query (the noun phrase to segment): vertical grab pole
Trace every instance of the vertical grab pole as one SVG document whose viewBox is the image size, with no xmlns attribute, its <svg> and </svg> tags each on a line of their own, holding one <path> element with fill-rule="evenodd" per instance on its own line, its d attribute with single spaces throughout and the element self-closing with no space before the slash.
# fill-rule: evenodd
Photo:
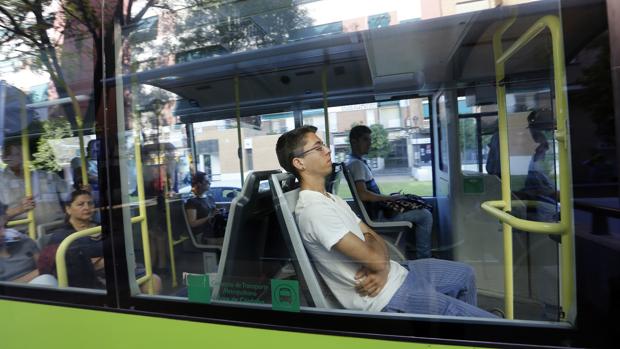
<svg viewBox="0 0 620 349">
<path fill-rule="evenodd" d="M 133 130 L 134 128 L 134 154 L 136 161 L 136 177 L 138 200 L 138 204 L 140 221 L 142 242 L 143 247 L 145 271 L 146 275 L 144 277 L 148 283 L 148 293 L 153 294 L 154 292 L 152 278 L 152 271 L 149 235 L 145 199 L 145 193 L 141 151 L 140 132 L 141 130 L 140 123 L 134 110 L 133 116 L 134 120 Z M 135 80 L 135 62 L 132 68 L 132 70 Z M 132 88 L 135 88 L 137 82 L 133 81 L 132 84 Z"/>
<path fill-rule="evenodd" d="M 143 172 L 140 143 L 140 135 L 138 123 L 134 124 L 134 155 L 136 159 L 136 170 L 139 214 L 141 227 L 141 232 L 144 255 L 144 260 L 146 276 L 151 282 L 148 283 L 148 290 L 149 294 L 153 294 L 152 275 L 152 271 L 150 245 L 145 200 L 145 192 L 143 178 Z"/>
<path fill-rule="evenodd" d="M 76 123 L 78 127 L 78 133 L 80 152 L 80 161 L 81 169 L 82 187 L 89 183 L 88 179 L 87 170 L 85 148 L 84 140 L 83 123 L 83 119 L 79 115 L 76 119 Z"/>
<path fill-rule="evenodd" d="M 177 286 L 176 271 L 176 265 L 174 255 L 174 243 L 172 235 L 171 218 L 169 200 L 169 194 L 168 185 L 169 181 L 167 168 L 166 166 L 165 171 L 164 199 L 165 208 L 166 222 L 167 233 L 168 237 L 168 244 L 172 279 L 171 284 L 173 288 Z M 166 154 L 164 148 L 160 142 L 160 153 Z M 164 161 L 164 164 L 167 165 L 167 161 Z"/>
<path fill-rule="evenodd" d="M 545 21 L 551 33 L 552 39 L 555 93 L 555 107 L 557 118 L 557 125 L 556 138 L 559 144 L 560 184 L 560 221 L 565 228 L 561 237 L 561 303 L 562 309 L 561 318 L 565 319 L 574 316 L 572 307 L 576 297 L 574 282 L 574 249 L 573 245 L 574 237 L 572 226 L 572 204 L 573 200 L 571 187 L 572 179 L 571 170 L 569 166 L 569 152 L 568 107 L 567 100 L 565 64 L 562 29 L 558 16 L 545 16 L 541 21 Z"/>
<path fill-rule="evenodd" d="M 327 65 L 323 65 L 321 80 L 322 85 L 323 107 L 324 116 L 325 130 L 325 141 L 327 146 L 330 147 L 330 136 L 329 119 L 328 110 L 327 87 Z"/>
<path fill-rule="evenodd" d="M 243 148 L 241 131 L 240 108 L 240 97 L 239 76 L 235 74 L 234 83 L 235 106 L 237 125 L 238 147 L 238 156 L 240 164 L 241 180 L 241 185 L 243 188 L 244 180 L 244 175 L 243 152 Z"/>
<path fill-rule="evenodd" d="M 504 211 L 509 212 L 511 208 L 510 170 L 508 149 L 507 118 L 506 95 L 504 79 L 505 75 L 504 63 L 498 63 L 498 58 L 502 56 L 503 52 L 501 39 L 506 30 L 516 21 L 516 15 L 509 20 L 502 24 L 500 28 L 496 31 L 493 37 L 493 49 L 495 60 L 496 83 L 498 110 L 498 124 L 501 172 L 502 179 L 501 184 L 502 200 L 504 203 Z M 507 319 L 514 319 L 514 298 L 513 265 L 512 227 L 508 224 L 502 223 L 504 249 L 504 281 L 505 303 L 505 313 Z"/>
<path fill-rule="evenodd" d="M 22 128 L 21 134 L 22 156 L 23 176 L 24 180 L 25 192 L 25 197 L 33 197 L 32 179 L 30 159 L 30 151 L 31 153 L 29 138 L 27 120 L 27 112 L 25 100 L 25 96 L 19 92 L 20 106 L 20 116 Z M 30 210 L 27 212 L 28 230 L 28 234 L 31 239 L 36 240 L 36 224 L 34 214 L 34 210 Z"/>
</svg>

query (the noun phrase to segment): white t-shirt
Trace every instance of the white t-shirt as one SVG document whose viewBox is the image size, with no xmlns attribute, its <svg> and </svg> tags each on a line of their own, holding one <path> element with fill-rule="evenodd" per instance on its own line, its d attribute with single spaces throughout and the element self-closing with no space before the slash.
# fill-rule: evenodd
<svg viewBox="0 0 620 349">
<path fill-rule="evenodd" d="M 355 281 L 354 277 L 361 265 L 331 247 L 338 243 L 349 231 L 364 241 L 365 239 L 359 225 L 360 221 L 345 201 L 338 197 L 329 194 L 329 198 L 316 191 L 302 190 L 299 194 L 299 198 L 295 211 L 295 215 L 304 245 L 308 251 L 318 271 L 332 292 L 341 304 L 347 309 L 371 311 L 380 311 L 385 307 L 404 281 L 408 271 L 396 262 L 391 261 L 390 270 L 386 284 L 376 297 L 360 296 L 355 290 Z"/>
<path fill-rule="evenodd" d="M 354 181 L 362 181 L 367 182 L 373 179 L 373 175 L 371 171 L 367 165 L 360 159 L 351 157 L 347 162 L 346 165 Z"/>
</svg>

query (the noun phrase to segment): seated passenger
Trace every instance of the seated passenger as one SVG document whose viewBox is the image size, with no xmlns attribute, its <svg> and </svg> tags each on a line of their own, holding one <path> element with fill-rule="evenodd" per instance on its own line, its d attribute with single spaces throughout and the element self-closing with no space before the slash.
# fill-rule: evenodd
<svg viewBox="0 0 620 349">
<path fill-rule="evenodd" d="M 343 200 L 325 191 L 325 178 L 333 171 L 329 149 L 315 133 L 316 127 L 304 126 L 285 133 L 277 140 L 276 151 L 280 165 L 299 179 L 301 188 L 295 214 L 304 245 L 312 258 L 319 273 L 340 303 L 347 309 L 374 311 L 461 316 L 492 317 L 495 316 L 476 307 L 477 293 L 473 269 L 463 263 L 433 259 L 421 259 L 400 264 L 390 260 L 385 243 L 377 234 L 360 220 Z"/>
<path fill-rule="evenodd" d="M 0 212 L 0 281 L 9 281 L 25 283 L 30 281 L 39 275 L 36 266 L 36 262 L 38 258 L 39 252 L 38 248 L 35 242 L 27 236 L 13 229 L 5 229 L 7 218 L 2 212 Z M 0 204 L 0 211 L 4 210 L 4 205 Z"/>
<path fill-rule="evenodd" d="M 66 261 L 69 286 L 75 287 L 100 288 L 105 288 L 105 277 L 102 238 L 101 233 L 81 238 L 74 241 L 67 250 L 65 259 Z M 39 262 L 39 269 L 41 273 L 56 274 L 55 257 L 56 251 L 63 240 L 73 233 L 99 225 L 92 220 L 95 206 L 90 192 L 83 190 L 77 190 L 71 193 L 70 199 L 65 206 L 66 214 L 65 225 L 52 231 L 49 244 L 43 248 L 41 260 Z M 153 286 L 157 294 L 161 288 L 161 281 L 158 276 L 153 274 Z M 141 289 L 146 292 L 146 284 L 142 284 Z M 145 273 L 136 271 L 136 275 Z"/>
<path fill-rule="evenodd" d="M 216 207 L 215 199 L 209 194 L 210 183 L 207 178 L 206 173 L 197 171 L 192 178 L 192 197 L 185 203 L 185 210 L 188 222 L 195 236 L 202 233 L 202 242 L 215 245 L 221 245 L 223 242 L 226 224 L 226 220 L 221 210 Z"/>
<path fill-rule="evenodd" d="M 520 199 L 530 201 L 526 219 L 547 222 L 551 222 L 559 220 L 559 209 L 557 205 L 559 196 L 553 179 L 548 176 L 554 171 L 553 162 L 553 153 L 550 158 L 548 153 L 550 147 L 546 134 L 552 133 L 554 128 L 553 119 L 553 115 L 550 111 L 542 110 L 532 112 L 527 116 L 529 134 L 537 145 L 528 165 L 528 171 L 523 188 L 514 194 Z M 534 201 L 537 205 L 533 205 Z"/>
<path fill-rule="evenodd" d="M 404 211 L 389 218 L 385 217 L 381 209 L 375 206 L 381 202 L 396 200 L 400 196 L 394 196 L 382 195 L 373 175 L 372 171 L 363 156 L 369 153 L 371 142 L 371 129 L 363 125 L 359 125 L 352 128 L 349 135 L 351 147 L 351 153 L 346 165 L 355 183 L 355 187 L 360 198 L 364 203 L 364 205 L 371 219 L 382 221 L 407 221 L 412 222 L 415 229 L 415 238 L 416 254 L 417 258 L 431 258 L 431 235 L 433 223 L 432 213 L 425 208 L 421 208 Z M 410 235 L 407 240 L 411 239 Z"/>
</svg>

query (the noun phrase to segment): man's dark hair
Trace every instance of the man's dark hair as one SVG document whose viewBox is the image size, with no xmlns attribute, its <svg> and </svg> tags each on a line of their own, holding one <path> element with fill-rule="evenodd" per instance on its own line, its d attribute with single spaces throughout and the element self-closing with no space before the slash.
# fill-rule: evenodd
<svg viewBox="0 0 620 349">
<path fill-rule="evenodd" d="M 366 134 L 371 134 L 372 130 L 367 126 L 363 125 L 358 125 L 353 127 L 350 131 L 349 136 L 349 141 L 358 139 L 362 136 Z"/>
<path fill-rule="evenodd" d="M 296 128 L 281 135 L 278 140 L 276 146 L 276 152 L 280 166 L 288 172 L 292 173 L 299 178 L 299 174 L 292 164 L 292 161 L 296 154 L 302 149 L 305 144 L 305 135 L 309 133 L 316 133 L 317 128 L 313 126 L 307 125 Z"/>
<path fill-rule="evenodd" d="M 194 186 L 206 180 L 208 183 L 208 179 L 206 173 L 201 171 L 197 171 L 192 177 L 192 181 L 191 182 L 192 186 Z"/>
<path fill-rule="evenodd" d="M 15 147 L 21 150 L 22 148 L 22 143 L 21 136 L 15 136 L 13 137 L 8 137 L 4 139 L 2 146 L 2 152 L 3 156 L 9 155 L 10 147 Z M 28 141 L 29 143 L 30 155 L 30 159 L 33 160 L 34 158 L 34 153 L 38 150 L 37 141 L 38 139 L 34 137 L 29 137 Z"/>
</svg>

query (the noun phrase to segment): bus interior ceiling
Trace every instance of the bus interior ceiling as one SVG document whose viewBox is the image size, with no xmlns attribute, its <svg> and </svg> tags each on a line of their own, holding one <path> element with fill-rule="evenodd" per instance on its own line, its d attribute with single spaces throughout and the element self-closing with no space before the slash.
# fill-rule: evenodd
<svg viewBox="0 0 620 349">
<path fill-rule="evenodd" d="M 339 106 L 418 96 L 428 96 L 440 88 L 487 86 L 495 88 L 495 73 L 493 59 L 492 37 L 499 25 L 516 14 L 517 20 L 504 35 L 504 48 L 510 45 L 531 25 L 545 14 L 558 14 L 558 6 L 552 2 L 540 2 L 508 8 L 501 7 L 491 10 L 420 21 L 366 31 L 327 36 L 275 47 L 208 58 L 140 72 L 126 78 L 126 83 L 144 83 L 172 92 L 179 97 L 175 111 L 184 123 L 235 117 L 236 113 L 235 77 L 238 77 L 239 109 L 241 117 L 301 109 L 321 108 L 323 104 L 322 77 L 326 73 L 326 95 L 329 106 Z M 571 37 L 565 43 L 567 62 L 605 28 L 604 23 L 594 23 L 587 28 L 579 27 L 573 17 L 587 15 L 600 16 L 601 6 L 584 6 L 583 2 L 569 0 L 561 13 L 566 37 Z M 548 80 L 550 65 L 549 54 L 540 50 L 549 35 L 540 35 L 525 47 L 518 60 L 508 60 L 506 67 L 508 78 L 515 81 L 527 81 Z"/>
</svg>

